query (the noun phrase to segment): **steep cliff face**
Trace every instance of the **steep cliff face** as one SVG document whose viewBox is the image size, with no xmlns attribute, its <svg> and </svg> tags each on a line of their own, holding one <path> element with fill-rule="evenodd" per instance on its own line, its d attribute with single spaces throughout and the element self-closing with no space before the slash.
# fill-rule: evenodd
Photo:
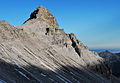
<svg viewBox="0 0 120 83">
<path fill-rule="evenodd" d="M 108 64 L 100 57 L 99 57 L 97 53 L 89 51 L 87 46 L 85 46 L 77 39 L 73 33 L 69 34 L 66 34 L 63 29 L 59 29 L 58 26 L 57 21 L 53 18 L 49 19 L 49 17 L 54 17 L 46 8 L 42 7 L 38 7 L 31 15 L 30 18 L 23 25 L 15 27 L 4 21 L 0 21 L 0 81 L 4 81 L 10 83 L 58 83 L 94 83 L 112 83 L 112 81 L 117 82 L 118 81 L 114 76 L 114 80 L 113 78 L 111 70 Z"/>
<path fill-rule="evenodd" d="M 30 16 L 30 17 L 25 23 L 28 21 L 30 21 L 34 22 L 40 20 L 44 21 L 50 25 L 51 27 L 55 28 L 59 28 L 59 26 L 55 18 L 50 12 L 48 12 L 50 11 L 45 8 L 41 6 L 37 8 Z"/>
</svg>

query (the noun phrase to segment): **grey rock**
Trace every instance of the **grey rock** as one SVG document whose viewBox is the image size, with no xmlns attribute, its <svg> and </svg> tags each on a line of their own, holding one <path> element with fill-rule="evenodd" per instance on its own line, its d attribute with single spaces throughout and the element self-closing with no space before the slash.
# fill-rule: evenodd
<svg viewBox="0 0 120 83">
<path fill-rule="evenodd" d="M 87 46 L 85 46 L 76 38 L 74 34 L 68 34 L 64 32 L 64 29 L 59 29 L 57 23 L 52 22 L 48 22 L 49 18 L 45 17 L 45 19 L 40 16 L 42 15 L 47 15 L 45 11 L 49 12 L 48 11 L 47 9 L 42 7 L 38 7 L 31 15 L 30 19 L 26 21 L 23 25 L 15 27 L 4 21 L 0 21 L 0 80 L 10 83 L 94 83 L 114 83 L 119 83 L 119 80 L 114 76 L 112 74 L 110 67 L 109 67 L 107 62 L 96 53 L 94 52 L 89 51 Z M 40 13 L 35 11 L 39 9 Z M 55 22 L 55 18 L 51 20 L 54 20 Z"/>
</svg>

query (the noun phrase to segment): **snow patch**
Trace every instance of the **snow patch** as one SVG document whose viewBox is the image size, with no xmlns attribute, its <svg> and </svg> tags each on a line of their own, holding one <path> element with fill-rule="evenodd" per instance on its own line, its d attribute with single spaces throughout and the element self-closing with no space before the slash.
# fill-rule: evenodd
<svg viewBox="0 0 120 83">
<path fill-rule="evenodd" d="M 24 70 L 24 68 L 16 63 L 14 62 L 11 63 L 14 65 L 15 65 L 20 68 Z"/>
<path fill-rule="evenodd" d="M 32 74 L 21 66 L 14 62 L 12 62 L 12 64 L 17 66 L 18 67 L 22 69 L 29 74 L 34 78 L 40 82 L 42 81 L 38 79 Z"/>
<path fill-rule="evenodd" d="M 68 83 L 72 83 L 72 82 L 63 76 L 58 73 L 54 70 L 41 61 L 40 60 L 40 64 L 44 66 L 52 71 L 58 75 L 57 77 L 61 78 L 62 79 L 65 81 L 66 80 L 69 82 L 66 82 L 66 83 L 70 82 Z M 65 80 L 64 80 L 64 79 L 65 79 Z"/>
<path fill-rule="evenodd" d="M 73 77 L 71 78 L 74 80 L 78 83 L 80 83 L 80 81 L 79 81 Z"/>
<path fill-rule="evenodd" d="M 40 75 L 44 77 L 46 77 L 46 75 L 42 73 Z"/>
<path fill-rule="evenodd" d="M 57 77 L 61 80 L 66 83 L 68 83 L 68 82 L 64 80 L 64 79 L 59 76 L 56 75 L 56 77 Z"/>
<path fill-rule="evenodd" d="M 55 81 L 51 78 L 48 78 L 52 81 Z"/>
<path fill-rule="evenodd" d="M 29 80 L 30 80 L 25 74 L 20 71 L 19 71 L 16 69 L 15 68 L 16 71 Z"/>
<path fill-rule="evenodd" d="M 40 64 L 53 71 L 56 72 L 56 71 L 51 68 L 41 61 L 40 60 Z"/>
</svg>

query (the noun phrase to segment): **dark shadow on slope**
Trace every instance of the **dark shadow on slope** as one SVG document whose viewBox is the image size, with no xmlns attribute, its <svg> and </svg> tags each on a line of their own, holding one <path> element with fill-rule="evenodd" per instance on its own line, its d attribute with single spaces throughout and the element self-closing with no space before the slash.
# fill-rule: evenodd
<svg viewBox="0 0 120 83">
<path fill-rule="evenodd" d="M 115 53 L 116 55 L 120 57 L 120 53 Z"/>
<path fill-rule="evenodd" d="M 24 24 L 28 21 L 32 19 L 36 19 L 37 18 L 36 14 L 37 15 L 39 10 L 37 8 L 32 14 L 31 12 L 30 18 L 23 23 Z"/>
<path fill-rule="evenodd" d="M 120 78 L 120 60 L 119 56 L 120 58 L 120 53 L 112 53 L 108 51 L 103 52 L 99 53 L 100 57 L 104 58 L 107 62 L 108 60 L 108 64 L 109 63 L 112 70 L 112 74 L 119 78 Z"/>
<path fill-rule="evenodd" d="M 107 75 L 111 75 L 110 73 L 108 74 L 100 74 L 100 69 L 99 70 L 100 65 L 96 65 L 91 67 L 92 68 L 90 69 L 98 67 L 97 68 L 97 70 L 95 69 L 92 71 L 86 68 L 83 69 L 83 70 L 79 68 L 68 66 L 63 66 L 60 68 L 56 70 L 46 70 L 32 65 L 28 66 L 22 67 L 14 63 L 12 64 L 8 63 L 3 60 L 0 59 L 0 80 L 3 80 L 9 83 L 57 83 L 55 82 L 62 83 L 66 83 L 64 82 L 71 83 L 94 83 L 92 82 L 97 83 L 108 83 L 106 82 L 110 83 L 111 78 Z M 100 67 L 104 69 L 102 70 L 101 71 L 103 71 L 108 72 L 108 70 L 103 67 Z M 98 71 L 99 73 L 97 73 Z"/>
<path fill-rule="evenodd" d="M 111 63 L 111 67 L 113 72 L 113 76 L 114 75 L 118 77 L 120 77 L 120 61 L 116 61 L 116 62 Z"/>
</svg>

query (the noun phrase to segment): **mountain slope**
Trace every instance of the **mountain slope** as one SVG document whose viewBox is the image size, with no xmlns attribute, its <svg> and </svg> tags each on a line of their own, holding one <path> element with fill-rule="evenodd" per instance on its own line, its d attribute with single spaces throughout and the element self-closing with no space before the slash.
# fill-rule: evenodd
<svg viewBox="0 0 120 83">
<path fill-rule="evenodd" d="M 15 27 L 4 21 L 0 21 L 0 81 L 4 81 L 10 83 L 62 83 L 94 83 L 111 83 L 113 82 L 118 83 L 118 80 L 113 76 L 112 75 L 111 70 L 108 63 L 103 59 L 99 57 L 97 53 L 89 51 L 87 46 L 85 46 L 77 39 L 73 33 L 69 34 L 66 34 L 63 29 L 59 29 L 59 26 L 54 16 L 45 8 L 41 6 L 40 6 L 32 13 L 30 17 L 23 25 Z"/>
<path fill-rule="evenodd" d="M 110 63 L 110 67 L 111 65 L 113 75 L 118 76 L 116 77 L 120 78 L 120 57 L 119 53 L 112 53 L 108 51 L 104 51 L 104 52 L 99 53 L 100 56 Z"/>
</svg>

